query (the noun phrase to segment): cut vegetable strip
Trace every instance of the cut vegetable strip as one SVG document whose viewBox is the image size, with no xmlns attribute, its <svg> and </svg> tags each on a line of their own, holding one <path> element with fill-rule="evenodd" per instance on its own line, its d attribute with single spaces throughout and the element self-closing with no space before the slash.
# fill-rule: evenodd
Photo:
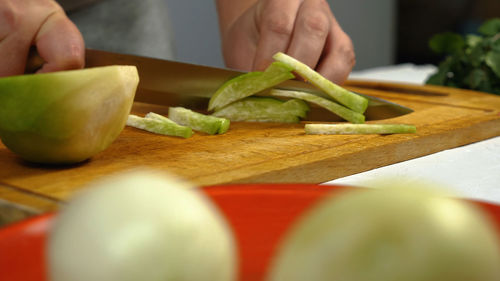
<svg viewBox="0 0 500 281">
<path fill-rule="evenodd" d="M 416 133 L 416 128 L 414 125 L 400 124 L 305 124 L 305 130 L 306 134 L 397 134 L 412 133 Z"/>
<path fill-rule="evenodd" d="M 169 109 L 168 116 L 171 120 L 181 125 L 190 127 L 194 130 L 204 132 L 211 135 L 219 133 L 223 133 L 227 131 L 229 127 L 229 120 L 213 116 L 206 115 L 181 107 L 170 107 Z"/>
<path fill-rule="evenodd" d="M 251 72 L 236 77 L 228 81 L 221 86 L 211 98 L 209 102 L 208 110 L 217 110 L 231 103 L 252 95 L 279 84 L 287 80 L 295 78 L 291 72 L 292 68 L 285 64 L 280 62 L 274 62 L 263 72 Z"/>
<path fill-rule="evenodd" d="M 168 118 L 164 116 L 153 112 L 148 112 L 150 113 L 146 114 L 144 118 L 154 119 L 160 121 L 169 123 L 178 124 Z"/>
<path fill-rule="evenodd" d="M 318 105 L 328 110 L 342 118 L 352 123 L 364 123 L 365 119 L 364 115 L 357 112 L 351 110 L 343 106 L 331 101 L 313 94 L 298 91 L 294 91 L 273 89 L 270 93 L 272 96 L 285 97 L 295 98 L 304 100 Z"/>
<path fill-rule="evenodd" d="M 222 134 L 226 133 L 229 129 L 230 125 L 230 120 L 225 118 L 221 118 L 220 126 L 218 132 L 216 133 L 221 134 Z"/>
<path fill-rule="evenodd" d="M 290 99 L 283 103 L 283 107 L 291 114 L 295 115 L 301 118 L 306 118 L 307 114 L 310 109 L 306 102 L 300 99 Z"/>
<path fill-rule="evenodd" d="M 171 123 L 156 119 L 148 118 L 144 118 L 134 115 L 129 115 L 128 119 L 126 124 L 133 127 L 144 130 L 154 133 L 159 134 L 171 136 L 176 136 L 180 137 L 187 138 L 191 137 L 193 133 L 191 128 L 179 125 L 173 122 Z"/>
<path fill-rule="evenodd" d="M 272 122 L 295 123 L 299 122 L 299 117 L 305 117 L 309 108 L 306 103 L 300 100 L 290 100 L 286 102 L 273 98 L 267 97 L 247 97 L 224 107 L 213 114 L 215 116 L 228 118 L 232 121 L 263 122 Z"/>
<path fill-rule="evenodd" d="M 287 64 L 295 70 L 298 74 L 333 98 L 340 103 L 358 113 L 364 113 L 364 112 L 368 106 L 368 100 L 361 96 L 351 92 L 341 87 L 330 81 L 303 63 L 281 52 L 278 52 L 272 57 L 277 61 Z"/>
</svg>

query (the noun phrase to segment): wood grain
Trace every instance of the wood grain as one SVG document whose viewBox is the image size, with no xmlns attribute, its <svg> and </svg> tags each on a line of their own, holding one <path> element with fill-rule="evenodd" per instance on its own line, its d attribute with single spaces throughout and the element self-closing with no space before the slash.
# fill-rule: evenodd
<svg viewBox="0 0 500 281">
<path fill-rule="evenodd" d="M 353 135 L 349 136 L 305 135 L 302 124 L 253 123 L 233 122 L 228 134 L 213 136 L 197 133 L 189 139 L 161 136 L 127 127 L 116 141 L 105 151 L 81 164 L 63 167 L 53 167 L 26 163 L 0 144 L 0 186 L 10 187 L 0 193 L 1 198 L 14 198 L 11 191 L 25 191 L 28 196 L 48 199 L 52 204 L 45 205 L 23 198 L 23 204 L 44 210 L 52 209 L 60 201 L 66 200 L 92 180 L 109 174 L 140 167 L 150 167 L 173 173 L 201 186 L 235 183 L 275 182 L 302 183 L 318 183 L 430 154 L 500 135 L 500 96 L 449 88 L 363 81 L 349 81 L 347 87 L 358 92 L 383 98 L 412 108 L 416 112 L 395 118 L 378 121 L 374 123 L 404 123 L 417 125 L 417 134 L 385 135 Z M 166 115 L 167 108 L 156 105 L 135 103 L 133 113 L 141 115 L 151 111 Z"/>
</svg>

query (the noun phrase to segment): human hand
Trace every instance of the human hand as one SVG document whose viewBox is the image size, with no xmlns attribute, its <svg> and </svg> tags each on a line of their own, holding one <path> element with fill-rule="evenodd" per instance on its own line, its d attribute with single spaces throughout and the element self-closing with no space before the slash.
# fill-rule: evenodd
<svg viewBox="0 0 500 281">
<path fill-rule="evenodd" d="M 217 0 L 221 30 L 222 44 L 224 59 L 228 67 L 249 71 L 254 69 L 262 70 L 272 62 L 272 55 L 279 51 L 284 52 L 303 62 L 334 82 L 341 84 L 346 80 L 355 63 L 354 49 L 351 41 L 338 24 L 327 2 L 322 0 Z"/>
<path fill-rule="evenodd" d="M 0 77 L 24 73 L 28 62 L 28 57 L 31 46 L 35 46 L 39 55 L 44 61 L 43 65 L 37 72 L 47 72 L 71 69 L 82 68 L 84 64 L 84 44 L 82 36 L 74 24 L 68 19 L 63 10 L 54 0 L 0 0 Z"/>
</svg>

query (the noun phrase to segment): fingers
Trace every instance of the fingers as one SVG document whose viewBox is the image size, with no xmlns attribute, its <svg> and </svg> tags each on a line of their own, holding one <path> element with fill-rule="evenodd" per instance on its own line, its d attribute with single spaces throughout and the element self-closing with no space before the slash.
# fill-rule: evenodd
<svg viewBox="0 0 500 281">
<path fill-rule="evenodd" d="M 342 84 L 346 81 L 356 62 L 354 48 L 351 40 L 347 34 L 342 30 L 340 26 L 332 15 L 332 27 L 327 37 L 323 54 L 320 62 L 316 69 L 321 74 L 328 79 L 338 84 Z"/>
<path fill-rule="evenodd" d="M 286 52 L 290 43 L 294 30 L 296 16 L 302 1 L 278 0 L 273 0 L 269 1 L 260 1 L 256 10 L 256 22 L 258 26 L 260 35 L 254 60 L 253 68 L 259 70 L 265 69 L 272 61 L 272 56 L 279 51 Z"/>
<path fill-rule="evenodd" d="M 221 28 L 222 52 L 226 66 L 230 68 L 246 71 L 251 71 L 253 66 L 254 59 L 256 51 L 256 45 L 258 41 L 258 31 L 254 21 L 255 13 L 255 7 L 252 7 L 245 12 L 234 22 L 228 27 Z"/>
<path fill-rule="evenodd" d="M 355 63 L 354 50 L 351 40 L 344 32 L 339 25 L 325 0 L 269 0 L 257 2 L 255 21 L 259 32 L 259 38 L 256 48 L 253 69 L 263 70 L 273 61 L 271 56 L 280 51 L 290 55 L 318 71 L 327 78 L 337 83 L 343 83 L 347 78 Z"/>
<path fill-rule="evenodd" d="M 287 51 L 287 54 L 297 59 L 311 67 L 315 68 L 324 49 L 327 37 L 331 28 L 331 23 L 330 16 L 328 13 L 329 8 L 327 3 L 322 0 L 313 0 L 309 1 L 304 1 L 298 12 L 291 41 Z"/>
<path fill-rule="evenodd" d="M 84 67 L 84 44 L 82 36 L 76 27 L 66 16 L 62 10 L 50 15 L 46 20 L 40 29 L 35 39 L 35 43 L 39 54 L 45 62 L 44 66 L 37 72 L 49 72 L 63 70 L 78 69 Z"/>
<path fill-rule="evenodd" d="M 45 62 L 40 72 L 63 70 L 83 67 L 84 59 L 84 48 L 82 36 L 74 25 L 66 16 L 60 6 L 52 0 L 1 0 L 0 5 L 0 76 L 6 76 L 24 74 L 31 46 L 35 45 L 39 54 Z"/>
<path fill-rule="evenodd" d="M 31 39 L 30 34 L 35 31 L 26 30 L 26 29 L 22 24 L 23 10 L 15 3 L 10 1 L 6 1 L 0 5 L 0 77 L 23 73 Z M 18 36 L 19 32 L 24 36 Z"/>
</svg>

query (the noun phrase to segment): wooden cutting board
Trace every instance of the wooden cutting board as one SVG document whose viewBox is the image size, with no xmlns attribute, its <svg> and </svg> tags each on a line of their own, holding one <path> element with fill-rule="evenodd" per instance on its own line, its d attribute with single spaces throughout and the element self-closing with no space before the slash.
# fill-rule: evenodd
<svg viewBox="0 0 500 281">
<path fill-rule="evenodd" d="M 343 136 L 321 135 L 305 135 L 302 124 L 250 123 L 232 123 L 229 132 L 223 135 L 211 136 L 199 133 L 188 139 L 162 136 L 127 127 L 115 142 L 105 151 L 85 162 L 74 166 L 56 167 L 37 165 L 26 163 L 0 144 L 0 198 L 42 210 L 51 210 L 90 181 L 108 174 L 139 167 L 150 167 L 170 172 L 186 179 L 199 186 L 257 182 L 319 183 L 422 156 L 500 135 L 500 96 L 443 87 L 420 86 L 363 81 L 350 81 L 346 86 L 351 90 L 389 100 L 414 109 L 413 113 L 391 119 L 381 120 L 375 123 L 405 123 L 417 125 L 417 134 L 385 135 L 355 135 Z M 167 107 L 136 103 L 132 112 L 140 115 L 152 111 L 166 115 Z"/>
</svg>

